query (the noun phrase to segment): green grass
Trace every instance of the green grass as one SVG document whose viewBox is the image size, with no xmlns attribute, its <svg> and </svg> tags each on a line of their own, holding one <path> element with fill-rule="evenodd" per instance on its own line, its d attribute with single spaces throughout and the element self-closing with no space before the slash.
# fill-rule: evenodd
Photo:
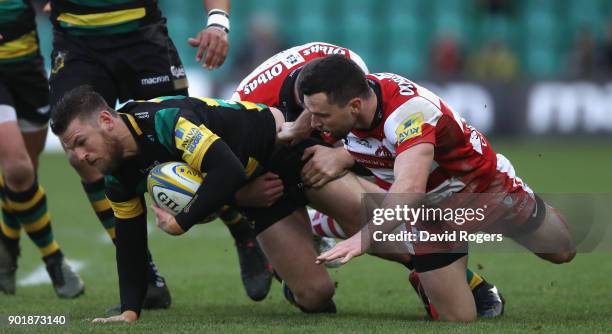
<svg viewBox="0 0 612 334">
<path fill-rule="evenodd" d="M 529 254 L 473 254 L 469 265 L 498 286 L 508 301 L 506 314 L 499 319 L 480 321 L 470 324 L 453 324 L 423 321 L 424 311 L 406 280 L 407 272 L 400 266 L 367 257 L 357 259 L 347 266 L 331 272 L 338 285 L 335 299 L 339 312 L 332 316 L 305 316 L 283 300 L 279 284 L 274 283 L 271 294 L 264 302 L 256 303 L 248 300 L 241 287 L 236 255 L 228 233 L 219 222 L 191 231 L 184 237 L 170 237 L 155 229 L 150 236 L 151 248 L 158 266 L 167 279 L 173 295 L 173 306 L 167 311 L 144 312 L 141 320 L 133 325 L 118 324 L 94 325 L 88 320 L 103 315 L 106 308 L 118 302 L 117 281 L 113 247 L 100 241 L 103 232 L 82 192 L 76 175 L 61 155 L 45 155 L 42 160 L 40 180 L 47 190 L 55 234 L 68 258 L 88 263 L 81 273 L 86 283 L 86 295 L 70 301 L 57 299 L 49 285 L 19 287 L 16 296 L 0 296 L 0 314 L 64 314 L 70 318 L 67 327 L 0 327 L 0 332 L 16 332 L 38 330 L 61 332 L 127 332 L 134 333 L 157 332 L 301 332 L 305 333 L 328 332 L 410 332 L 417 333 L 466 332 L 523 332 L 546 333 L 612 332 L 612 303 L 609 284 L 612 267 L 609 253 L 580 254 L 571 264 L 559 266 L 546 263 Z M 494 147 L 513 161 L 518 173 L 535 190 L 541 192 L 609 192 L 612 187 L 612 144 L 594 141 L 568 142 L 494 141 Z M 38 253 L 25 236 L 22 242 L 23 249 L 18 277 L 22 278 L 41 264 Z"/>
</svg>

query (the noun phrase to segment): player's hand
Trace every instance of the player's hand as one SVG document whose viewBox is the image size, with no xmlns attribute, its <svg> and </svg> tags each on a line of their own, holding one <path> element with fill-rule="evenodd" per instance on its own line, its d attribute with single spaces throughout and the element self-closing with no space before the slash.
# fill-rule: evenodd
<svg viewBox="0 0 612 334">
<path fill-rule="evenodd" d="M 305 149 L 302 157 L 302 161 L 308 160 L 302 170 L 302 179 L 306 185 L 316 188 L 318 188 L 346 173 L 346 170 L 349 166 L 346 158 L 347 154 L 352 164 L 352 158 L 346 153 L 344 147 L 332 148 L 321 145 L 315 145 Z"/>
<path fill-rule="evenodd" d="M 92 323 L 102 323 L 121 322 L 125 322 L 130 323 L 134 322 L 138 319 L 138 315 L 133 311 L 128 310 L 119 315 L 109 317 L 105 318 L 96 318 L 92 320 Z"/>
<path fill-rule="evenodd" d="M 188 44 L 198 48 L 195 59 L 199 62 L 202 62 L 203 67 L 210 70 L 215 69 L 222 65 L 224 62 L 228 51 L 229 45 L 227 33 L 221 29 L 213 27 L 203 29 L 199 32 L 196 38 L 188 38 Z M 205 57 L 203 63 L 202 60 L 205 53 Z"/>
<path fill-rule="evenodd" d="M 162 230 L 171 235 L 180 235 L 185 233 L 179 224 L 175 220 L 174 216 L 158 207 L 156 204 L 152 204 L 152 208 L 155 214 L 157 226 Z"/>
<path fill-rule="evenodd" d="M 281 127 L 281 131 L 277 133 L 277 139 L 282 143 L 288 144 L 292 146 L 302 141 L 307 138 L 310 134 L 312 130 L 310 127 L 302 127 L 298 126 L 295 122 L 284 122 Z"/>
<path fill-rule="evenodd" d="M 258 177 L 244 186 L 238 191 L 237 191 L 235 196 L 237 205 L 245 207 L 269 207 L 275 203 L 283 194 L 284 188 L 282 181 L 278 175 L 269 172 Z"/>
<path fill-rule="evenodd" d="M 321 264 L 335 260 L 341 258 L 341 264 L 345 264 L 353 258 L 364 254 L 364 249 L 367 249 L 367 247 L 362 247 L 363 242 L 361 236 L 361 230 L 351 237 L 345 240 L 340 242 L 335 246 L 331 249 L 319 255 L 316 259 L 316 264 Z"/>
</svg>

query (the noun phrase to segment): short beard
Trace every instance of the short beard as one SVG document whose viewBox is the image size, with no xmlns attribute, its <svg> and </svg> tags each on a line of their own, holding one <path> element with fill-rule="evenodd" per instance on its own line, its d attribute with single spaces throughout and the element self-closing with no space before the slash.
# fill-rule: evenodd
<svg viewBox="0 0 612 334">
<path fill-rule="evenodd" d="M 330 134 L 333 138 L 337 140 L 341 140 L 347 137 L 347 136 L 351 131 L 352 130 L 350 127 L 349 129 L 345 129 L 332 132 L 330 132 Z"/>
<path fill-rule="evenodd" d="M 104 142 L 103 145 L 105 145 L 107 149 L 108 155 L 106 162 L 106 164 L 100 164 L 95 167 L 104 175 L 110 175 L 118 169 L 121 164 L 123 156 L 122 151 L 122 146 L 121 142 L 117 139 L 110 136 L 103 135 Z"/>
</svg>

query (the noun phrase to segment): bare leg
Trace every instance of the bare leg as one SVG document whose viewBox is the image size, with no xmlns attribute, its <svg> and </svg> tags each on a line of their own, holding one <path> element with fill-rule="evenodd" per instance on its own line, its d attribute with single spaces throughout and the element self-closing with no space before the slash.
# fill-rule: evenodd
<svg viewBox="0 0 612 334">
<path fill-rule="evenodd" d="M 0 143 L 4 143 L 0 147 L 0 165 L 5 181 L 5 185 L 10 189 L 17 192 L 25 191 L 31 187 L 35 179 L 35 175 L 33 165 L 28 153 L 25 149 L 25 145 L 19 128 L 16 121 L 5 122 L 0 124 Z"/>
<path fill-rule="evenodd" d="M 312 236 L 309 225 L 309 221 L 305 209 L 300 209 L 271 226 L 257 236 L 258 242 L 274 268 L 288 285 L 292 292 L 296 301 L 303 309 L 313 312 L 325 310 L 331 302 L 335 289 L 332 281 L 324 267 L 315 264 L 315 259 L 317 255 L 312 242 Z"/>
<path fill-rule="evenodd" d="M 38 169 L 39 157 L 43 150 L 45 145 L 48 128 L 44 127 L 46 128 L 35 131 L 22 133 L 26 148 L 32 162 L 35 171 Z"/>
<path fill-rule="evenodd" d="M 470 288 L 465 279 L 467 260 L 467 255 L 460 259 L 444 267 L 429 271 L 419 273 L 420 278 L 427 295 L 440 314 L 442 320 L 457 322 L 466 322 L 476 320 L 476 309 L 474 299 Z"/>
<path fill-rule="evenodd" d="M 527 235 L 514 238 L 515 241 L 534 252 L 537 256 L 554 263 L 559 264 L 569 262 L 576 256 L 576 248 L 573 241 L 568 227 L 563 216 L 554 208 L 546 204 L 546 212 L 544 220 L 538 229 Z M 543 253 L 541 249 L 550 250 L 552 251 Z"/>
<path fill-rule="evenodd" d="M 350 236 L 356 233 L 362 228 L 362 224 L 365 223 L 362 212 L 362 196 L 364 193 L 385 192 L 374 184 L 365 180 L 359 178 L 349 172 L 347 175 L 328 183 L 324 186 L 320 188 L 307 190 L 307 196 L 310 201 L 310 205 L 317 210 L 322 212 L 335 219 L 342 228 L 346 235 Z M 411 257 L 407 249 L 403 243 L 395 242 L 377 243 L 367 253 L 386 259 L 402 263 L 408 263 Z"/>
</svg>

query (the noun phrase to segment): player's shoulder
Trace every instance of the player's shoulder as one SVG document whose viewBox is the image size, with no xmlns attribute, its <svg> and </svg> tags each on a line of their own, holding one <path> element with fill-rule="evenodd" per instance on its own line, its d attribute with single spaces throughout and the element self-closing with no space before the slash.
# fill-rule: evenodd
<svg viewBox="0 0 612 334">
<path fill-rule="evenodd" d="M 378 83 L 380 86 L 383 93 L 393 94 L 410 98 L 418 95 L 417 89 L 418 85 L 417 85 L 412 81 L 398 74 L 386 72 L 380 73 L 374 73 L 367 75 L 368 79 Z"/>
<path fill-rule="evenodd" d="M 379 90 L 378 95 L 382 100 L 380 104 L 382 109 L 384 124 L 384 130 L 387 135 L 390 134 L 402 135 L 407 132 L 416 133 L 422 123 L 439 118 L 442 114 L 441 101 L 436 95 L 427 89 L 400 75 L 392 73 L 377 73 L 368 75 L 368 79 L 378 84 Z"/>
<path fill-rule="evenodd" d="M 180 108 L 190 104 L 192 99 L 193 98 L 181 95 L 177 95 L 173 96 L 162 96 L 146 100 L 130 100 L 123 103 L 116 109 L 120 112 L 133 114 L 133 113 L 142 111 L 146 111 L 154 113 L 156 111 L 168 108 Z"/>
<path fill-rule="evenodd" d="M 196 100 L 190 97 L 178 95 L 176 96 L 163 96 L 148 100 L 136 100 L 127 102 L 118 109 L 118 112 L 130 115 L 139 123 L 147 123 L 152 122 L 169 124 L 173 122 L 178 114 L 188 112 L 192 109 Z"/>
<path fill-rule="evenodd" d="M 367 76 L 368 80 L 375 83 L 379 87 L 385 113 L 388 115 L 399 109 L 413 109 L 417 110 L 426 107 L 430 107 L 436 109 L 441 109 L 441 100 L 436 94 L 412 81 L 400 75 L 392 73 L 374 73 Z"/>
<path fill-rule="evenodd" d="M 369 73 L 369 70 L 363 59 L 354 51 L 345 47 L 329 43 L 323 42 L 312 42 L 296 47 L 296 48 L 302 56 L 307 62 L 313 59 L 323 57 L 330 55 L 335 55 L 339 54 L 344 56 L 352 60 L 367 74 Z"/>
<path fill-rule="evenodd" d="M 346 55 L 350 51 L 347 48 L 330 43 L 317 41 L 304 44 L 293 48 L 295 50 L 300 52 L 303 56 L 308 57 L 314 56 L 317 57 L 322 57 L 327 55 L 338 54 Z"/>
<path fill-rule="evenodd" d="M 247 95 L 254 91 L 261 85 L 271 82 L 280 77 L 282 78 L 295 69 L 299 67 L 309 60 L 304 57 L 304 55 L 314 53 L 310 49 L 314 47 L 318 52 L 319 48 L 314 45 L 315 43 L 302 44 L 279 52 L 264 61 L 245 77 L 239 84 L 236 91 L 241 93 Z"/>
<path fill-rule="evenodd" d="M 236 89 L 232 99 L 249 100 L 270 105 L 276 102 L 278 93 L 285 79 L 292 72 L 292 62 L 300 62 L 290 54 L 284 52 L 279 53 L 265 61 L 242 80 Z"/>
<path fill-rule="evenodd" d="M 277 101 L 278 93 L 287 77 L 293 72 L 311 60 L 333 54 L 340 54 L 345 55 L 350 58 L 355 58 L 367 74 L 367 69 L 360 57 L 346 48 L 329 43 L 321 42 L 312 42 L 292 47 L 280 52 L 269 58 L 257 67 L 241 81 L 235 91 L 233 99 L 237 98 L 274 105 Z"/>
<path fill-rule="evenodd" d="M 147 100 L 131 101 L 123 105 L 117 112 L 123 114 L 127 124 L 136 134 L 143 135 L 148 139 L 148 144 L 161 143 L 165 148 L 173 148 L 173 137 L 179 126 L 186 122 L 199 125 L 205 122 L 206 112 L 199 112 L 208 108 L 212 110 L 212 105 L 217 103 L 215 99 L 197 98 L 182 96 L 165 96 Z"/>
</svg>

